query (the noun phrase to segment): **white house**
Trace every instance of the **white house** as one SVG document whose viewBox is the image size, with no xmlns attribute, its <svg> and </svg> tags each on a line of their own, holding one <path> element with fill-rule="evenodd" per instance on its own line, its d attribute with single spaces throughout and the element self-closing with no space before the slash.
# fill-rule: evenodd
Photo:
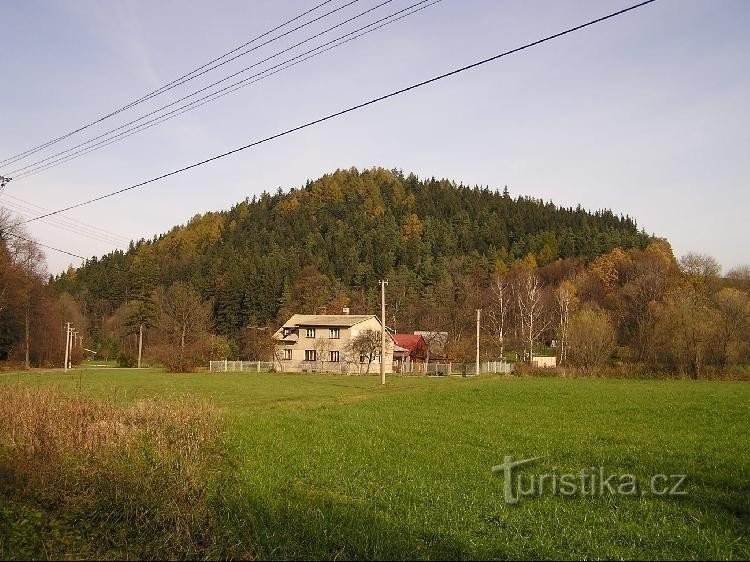
<svg viewBox="0 0 750 562">
<path fill-rule="evenodd" d="M 335 315 L 311 315 L 295 314 L 273 335 L 276 342 L 275 362 L 279 370 L 290 372 L 324 372 L 347 373 L 379 373 L 381 348 L 380 343 L 381 323 L 375 315 L 351 315 L 347 314 Z M 386 373 L 392 373 L 394 342 L 391 335 L 386 331 L 386 344 L 385 369 Z"/>
</svg>

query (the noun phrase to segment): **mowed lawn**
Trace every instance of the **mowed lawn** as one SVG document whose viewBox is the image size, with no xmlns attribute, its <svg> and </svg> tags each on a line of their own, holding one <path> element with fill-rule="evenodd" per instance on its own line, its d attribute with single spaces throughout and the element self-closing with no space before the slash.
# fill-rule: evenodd
<svg viewBox="0 0 750 562">
<path fill-rule="evenodd" d="M 384 389 L 374 377 L 264 374 L 168 374 L 155 370 L 94 369 L 73 373 L 0 374 L 0 383 L 53 384 L 73 393 L 112 398 L 124 404 L 141 397 L 195 395 L 216 403 L 228 419 L 228 474 L 233 482 L 221 493 L 221 516 L 234 531 L 226 540 L 247 542 L 248 551 L 265 558 L 652 558 L 733 559 L 750 557 L 750 384 L 720 381 L 529 378 L 490 376 L 478 378 L 391 378 Z M 607 474 L 631 474 L 646 485 L 652 475 L 687 475 L 679 497 L 625 496 L 611 494 L 523 497 L 515 506 L 504 503 L 503 478 L 490 470 L 509 454 L 517 459 L 540 458 L 523 469 L 524 474 L 593 472 L 601 466 Z"/>
</svg>

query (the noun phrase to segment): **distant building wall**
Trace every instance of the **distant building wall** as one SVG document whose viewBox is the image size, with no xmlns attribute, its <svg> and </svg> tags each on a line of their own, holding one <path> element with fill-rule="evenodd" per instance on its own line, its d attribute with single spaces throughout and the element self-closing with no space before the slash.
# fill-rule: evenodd
<svg viewBox="0 0 750 562">
<path fill-rule="evenodd" d="M 343 317 L 339 326 L 332 324 L 337 316 L 330 316 L 326 318 L 322 315 L 313 317 L 324 321 L 317 324 L 314 319 L 307 320 L 299 314 L 300 320 L 293 326 L 295 333 L 289 337 L 284 337 L 282 328 L 275 336 L 279 342 L 276 347 L 276 361 L 278 369 L 287 372 L 365 373 L 367 369 L 367 360 L 360 362 L 360 357 L 353 357 L 348 348 L 351 340 L 366 330 L 381 332 L 381 322 L 374 316 L 360 320 L 350 326 L 345 326 L 350 317 Z M 389 338 L 386 345 L 385 368 L 386 373 L 393 373 L 393 341 Z M 380 358 L 376 357 L 369 366 L 369 374 L 375 374 L 380 372 Z M 336 337 L 331 337 L 331 329 L 337 330 Z M 293 328 L 290 324 L 295 316 L 284 327 Z M 314 335 L 308 336 L 309 329 L 314 330 Z M 308 359 L 314 353 L 315 359 Z"/>
<path fill-rule="evenodd" d="M 538 356 L 539 357 L 534 357 L 532 361 L 532 365 L 539 368 L 556 368 L 556 357 Z"/>
</svg>

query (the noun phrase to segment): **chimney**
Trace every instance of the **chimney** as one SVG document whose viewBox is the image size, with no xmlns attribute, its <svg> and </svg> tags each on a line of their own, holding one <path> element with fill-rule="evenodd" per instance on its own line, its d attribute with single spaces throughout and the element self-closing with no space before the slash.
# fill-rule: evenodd
<svg viewBox="0 0 750 562">
<path fill-rule="evenodd" d="M 344 315 L 349 315 L 350 311 L 349 307 L 344 307 L 342 311 Z"/>
</svg>

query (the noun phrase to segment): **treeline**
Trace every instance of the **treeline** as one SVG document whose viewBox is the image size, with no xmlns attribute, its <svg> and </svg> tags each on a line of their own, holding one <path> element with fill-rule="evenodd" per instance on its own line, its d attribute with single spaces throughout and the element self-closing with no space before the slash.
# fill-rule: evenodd
<svg viewBox="0 0 750 562">
<path fill-rule="evenodd" d="M 710 256 L 689 254 L 677 262 L 667 241 L 656 240 L 643 250 L 616 248 L 588 263 L 578 260 L 562 260 L 537 269 L 520 262 L 508 271 L 495 271 L 473 304 L 486 312 L 485 344 L 490 354 L 504 354 L 504 347 L 515 350 L 521 359 L 531 360 L 535 354 L 556 355 L 559 364 L 589 370 L 602 368 L 606 364 L 619 365 L 630 371 L 637 365 L 652 373 L 681 374 L 696 378 L 736 371 L 747 374 L 741 366 L 750 364 L 750 267 L 737 268 L 723 278 L 718 263 Z M 437 308 L 432 314 L 441 318 L 447 311 Z M 465 313 L 464 324 L 468 327 L 471 320 Z"/>
<path fill-rule="evenodd" d="M 490 275 L 501 263 L 509 267 L 517 260 L 531 256 L 540 267 L 568 257 L 591 260 L 615 248 L 644 248 L 651 238 L 638 230 L 634 220 L 605 211 L 591 213 L 579 208 L 559 208 L 553 204 L 478 187 L 469 187 L 434 178 L 425 180 L 382 169 L 359 171 L 352 169 L 329 174 L 299 189 L 247 199 L 226 212 L 212 212 L 193 218 L 189 223 L 155 239 L 133 243 L 127 252 L 117 251 L 55 278 L 54 287 L 75 296 L 90 316 L 95 337 L 103 319 L 140 293 L 181 281 L 192 284 L 213 305 L 217 333 L 233 338 L 244 326 L 277 322 L 294 306 L 317 307 L 320 299 L 308 302 L 293 294 L 292 287 L 307 275 L 306 268 L 312 267 L 336 282 L 336 290 L 367 310 L 375 301 L 374 291 L 380 278 L 403 276 L 414 294 L 423 294 L 433 288 L 458 258 L 468 270 L 477 268 Z"/>
<path fill-rule="evenodd" d="M 60 352 L 64 349 L 65 333 L 64 323 L 69 320 L 82 325 L 85 321 L 78 305 L 70 295 L 60 293 L 48 283 L 44 254 L 15 218 L 0 207 L 0 361 L 13 361 L 26 367 L 56 363 L 63 364 Z M 83 352 L 76 347 L 74 359 L 78 360 Z"/>
<path fill-rule="evenodd" d="M 750 318 L 748 268 L 741 268 L 722 278 L 718 265 L 710 257 L 691 255 L 677 261 L 668 243 L 639 231 L 634 220 L 605 211 L 592 213 L 497 191 L 379 169 L 351 170 L 333 172 L 303 187 L 243 201 L 228 211 L 207 213 L 152 240 L 133 243 L 126 252 L 117 251 L 44 282 L 42 275 L 31 275 L 50 300 L 41 307 L 79 317 L 77 326 L 100 356 L 132 364 L 143 332 L 145 356 L 176 370 L 189 369 L 211 358 L 270 359 L 273 349 L 269 335 L 293 313 L 339 312 L 347 306 L 354 315 L 379 311 L 378 279 L 389 279 L 386 324 L 400 333 L 418 330 L 449 333 L 445 353 L 454 360 L 474 360 L 476 308 L 482 310 L 482 359 L 508 358 L 531 361 L 538 354 L 557 354 L 560 364 L 590 369 L 610 364 L 637 364 L 667 373 L 681 372 L 695 376 L 724 372 L 748 361 Z M 8 331 L 6 350 L 23 350 L 23 303 L 38 302 L 18 297 L 12 316 L 0 310 L 0 328 Z M 11 238 L 2 241 L 7 255 L 14 253 Z M 59 333 L 64 318 L 49 314 Z M 41 354 L 31 362 L 52 361 Z"/>
</svg>

